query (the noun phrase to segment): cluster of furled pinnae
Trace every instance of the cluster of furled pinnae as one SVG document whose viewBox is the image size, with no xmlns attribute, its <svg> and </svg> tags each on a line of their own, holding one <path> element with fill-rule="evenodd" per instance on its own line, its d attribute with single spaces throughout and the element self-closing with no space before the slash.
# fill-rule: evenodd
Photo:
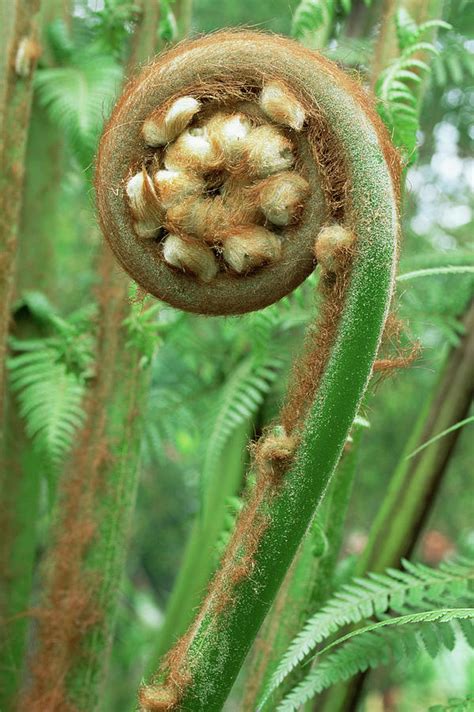
<svg viewBox="0 0 474 712">
<path fill-rule="evenodd" d="M 179 96 L 147 117 L 142 126 L 142 138 L 152 152 L 138 172 L 131 170 L 125 187 L 137 239 L 152 240 L 161 244 L 161 257 L 171 267 L 192 275 L 204 282 L 212 282 L 220 271 L 243 275 L 280 260 L 284 240 L 291 239 L 284 229 L 297 223 L 310 192 L 308 180 L 296 170 L 297 152 L 295 133 L 303 129 L 306 117 L 302 105 L 283 83 L 274 81 L 264 85 L 258 97 L 258 109 L 255 113 L 243 107 L 216 107 L 192 96 Z"/>
</svg>

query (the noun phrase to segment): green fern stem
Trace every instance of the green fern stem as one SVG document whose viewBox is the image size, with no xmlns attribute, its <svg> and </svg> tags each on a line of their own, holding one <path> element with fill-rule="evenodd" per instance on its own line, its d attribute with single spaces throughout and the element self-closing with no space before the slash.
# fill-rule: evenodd
<svg viewBox="0 0 474 712">
<path fill-rule="evenodd" d="M 187 543 L 175 585 L 167 606 L 165 621 L 160 631 L 156 654 L 159 658 L 185 631 L 192 620 L 196 607 L 200 604 L 210 578 L 215 570 L 216 559 L 215 550 L 218 538 L 224 527 L 228 498 L 236 496 L 242 483 L 245 465 L 243 455 L 249 435 L 250 427 L 248 419 L 244 424 L 237 428 L 226 445 L 225 454 L 216 470 L 215 477 L 208 484 L 209 493 L 214 499 L 209 503 L 207 517 L 204 512 L 198 513 Z"/>
<path fill-rule="evenodd" d="M 474 392 L 472 365 L 474 357 L 474 305 L 470 304 L 464 322 L 465 334 L 458 346 L 453 349 L 446 360 L 433 396 L 428 399 L 414 428 L 413 434 L 408 442 L 399 464 L 390 480 L 388 492 L 374 522 L 367 545 L 358 563 L 356 575 L 361 575 L 369 570 L 380 571 L 389 566 L 396 565 L 400 558 L 409 556 L 412 550 L 443 476 L 460 431 L 454 431 L 421 451 L 411 459 L 409 455 L 420 445 L 464 418 L 468 414 Z"/>
<path fill-rule="evenodd" d="M 342 541 L 345 521 L 354 479 L 359 445 L 361 439 L 362 429 L 355 426 L 353 441 L 343 455 L 331 482 L 321 508 L 301 544 L 299 553 L 288 573 L 256 642 L 252 658 L 248 668 L 247 691 L 243 708 L 244 712 L 253 712 L 266 689 L 269 679 L 293 638 L 299 631 L 307 617 L 322 606 L 332 590 L 335 569 Z M 297 676 L 293 675 L 289 685 L 293 686 L 302 675 L 297 670 Z M 255 680 L 259 670 L 263 671 L 259 679 Z M 280 699 L 284 695 L 285 689 L 279 692 Z M 276 699 L 272 698 L 271 705 L 275 707 Z"/>
<path fill-rule="evenodd" d="M 228 555 L 210 587 L 209 593 L 186 637 L 170 654 L 164 674 L 165 685 L 156 684 L 144 689 L 141 702 L 144 709 L 174 709 L 212 712 L 221 708 L 246 655 L 271 604 L 330 480 L 369 380 L 392 296 L 395 269 L 398 226 L 396 196 L 380 138 L 361 105 L 326 65 L 317 63 L 314 56 L 278 39 L 256 36 L 249 42 L 236 36 L 216 39 L 225 61 L 254 68 L 256 55 L 260 66 L 276 67 L 282 79 L 301 90 L 325 116 L 339 150 L 343 152 L 349 187 L 345 224 L 355 233 L 357 247 L 341 316 L 337 324 L 333 345 L 304 428 L 301 443 L 293 463 L 279 484 L 266 494 L 258 509 L 265 517 L 266 527 L 260 537 L 255 531 L 241 531 L 239 540 L 231 541 Z M 255 535 L 259 538 L 252 559 L 252 572 L 237 583 L 227 604 L 223 604 L 232 576 L 255 541 Z M 179 693 L 170 681 L 179 677 Z"/>
</svg>

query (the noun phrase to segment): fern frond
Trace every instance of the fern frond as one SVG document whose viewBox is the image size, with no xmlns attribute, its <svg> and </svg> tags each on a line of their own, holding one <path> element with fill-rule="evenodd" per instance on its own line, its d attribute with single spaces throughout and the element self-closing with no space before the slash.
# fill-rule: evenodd
<svg viewBox="0 0 474 712">
<path fill-rule="evenodd" d="M 439 704 L 430 706 L 428 712 L 472 712 L 474 709 L 474 695 L 469 695 L 464 698 L 450 698 L 447 704 Z"/>
<path fill-rule="evenodd" d="M 465 597 L 468 602 L 474 599 L 474 563 L 463 558 L 441 564 L 437 570 L 403 560 L 403 571 L 388 569 L 384 574 L 370 573 L 364 578 L 357 578 L 340 589 L 328 602 L 324 607 L 308 620 L 302 631 L 297 635 L 282 658 L 269 683 L 262 702 L 267 700 L 273 692 L 316 647 L 320 643 L 346 625 L 358 624 L 369 618 L 382 615 L 388 611 L 403 612 L 427 604 L 443 603 Z"/>
<path fill-rule="evenodd" d="M 434 28 L 452 29 L 450 25 L 442 21 L 435 20 L 417 25 L 405 10 L 401 8 L 396 15 L 396 24 L 398 41 L 401 53 L 381 74 L 376 85 L 376 94 L 379 100 L 378 112 L 392 134 L 394 144 L 403 149 L 410 163 L 415 159 L 416 135 L 419 125 L 420 104 L 418 95 L 413 86 L 421 83 L 423 77 L 431 72 L 431 66 L 417 56 L 420 52 L 437 56 L 439 52 L 433 43 L 421 39 L 426 32 Z"/>
<path fill-rule="evenodd" d="M 423 277 L 451 274 L 474 274 L 474 266 L 470 265 L 450 265 L 447 266 L 427 268 L 405 273 L 398 275 L 397 280 L 399 282 L 407 281 L 413 279 Z"/>
<path fill-rule="evenodd" d="M 444 647 L 444 636 L 438 634 L 438 629 L 444 626 L 453 629 L 453 623 L 458 620 L 470 625 L 474 618 L 474 608 L 456 608 L 425 611 L 387 619 L 364 627 L 350 633 L 336 640 L 319 653 L 317 665 L 300 684 L 296 686 L 277 708 L 278 712 L 295 712 L 306 702 L 333 685 L 357 674 L 401 658 L 405 656 L 413 659 L 425 650 L 434 658 Z M 334 653 L 325 657 L 328 652 L 335 647 L 339 647 Z"/>
<path fill-rule="evenodd" d="M 331 3 L 331 0 L 302 0 L 296 8 L 292 20 L 292 25 L 291 32 L 294 38 L 300 39 L 309 33 L 314 32 L 320 28 L 324 23 L 324 19 L 328 12 L 328 1 Z"/>
<path fill-rule="evenodd" d="M 94 333 L 93 328 L 96 305 L 88 304 L 65 318 L 61 317 L 52 304 L 40 292 L 26 292 L 16 305 L 16 309 L 27 308 L 39 322 L 48 327 L 50 335 L 28 340 L 10 339 L 10 345 L 15 353 L 7 362 L 10 375 L 11 388 L 18 398 L 20 415 L 25 419 L 25 430 L 35 446 L 48 463 L 56 467 L 63 461 L 73 442 L 74 436 L 84 421 L 85 413 L 82 404 L 87 381 L 93 374 Z"/>
<path fill-rule="evenodd" d="M 54 59 L 59 63 L 69 60 L 75 49 L 74 43 L 71 37 L 70 31 L 65 22 L 61 19 L 57 18 L 48 24 L 46 30 L 46 36 L 49 47 L 52 52 Z"/>
<path fill-rule="evenodd" d="M 172 42 L 177 38 L 178 32 L 178 28 L 175 15 L 172 10 L 170 0 L 161 0 L 160 7 L 160 22 L 158 31 L 160 39 L 166 42 Z"/>
<path fill-rule="evenodd" d="M 456 35 L 446 38 L 438 55 L 433 59 L 432 66 L 433 79 L 436 84 L 441 87 L 445 87 L 449 84 L 461 85 L 474 77 L 474 53 L 467 48 L 464 43 L 465 38 Z"/>
<path fill-rule="evenodd" d="M 69 66 L 38 70 L 35 75 L 35 85 L 39 101 L 48 112 L 53 123 L 64 131 L 82 167 L 88 168 L 92 160 L 105 117 L 111 105 L 122 77 L 122 71 L 118 64 L 107 56 L 90 53 L 85 56 L 74 56 Z"/>
<path fill-rule="evenodd" d="M 401 50 L 415 45 L 425 33 L 435 28 L 452 29 L 451 25 L 445 21 L 436 19 L 427 21 L 418 25 L 411 17 L 405 8 L 400 8 L 395 15 L 395 21 L 398 43 Z"/>
<path fill-rule="evenodd" d="M 83 423 L 85 415 L 82 405 L 85 389 L 84 382 L 78 378 L 76 374 L 67 371 L 66 365 L 58 360 L 57 352 L 51 348 L 44 349 L 24 353 L 8 360 L 12 390 L 17 393 L 20 407 L 20 415 L 26 420 L 26 432 L 38 448 L 53 465 L 59 465 L 72 444 L 75 433 Z"/>
<path fill-rule="evenodd" d="M 239 364 L 231 374 L 221 391 L 218 405 L 213 419 L 213 423 L 208 442 L 201 481 L 201 489 L 204 499 L 209 482 L 213 481 L 219 461 L 226 443 L 233 430 L 257 412 L 270 388 L 277 376 L 282 363 L 280 359 L 270 356 L 263 362 L 252 355 L 243 360 Z"/>
<path fill-rule="evenodd" d="M 341 16 L 347 15 L 351 12 L 353 4 L 353 0 L 300 0 L 299 4 L 296 8 L 293 16 L 291 33 L 295 38 L 300 39 L 309 33 L 317 31 L 319 28 L 329 23 L 336 13 Z M 368 7 L 372 4 L 373 0 L 364 0 L 364 4 Z"/>
</svg>

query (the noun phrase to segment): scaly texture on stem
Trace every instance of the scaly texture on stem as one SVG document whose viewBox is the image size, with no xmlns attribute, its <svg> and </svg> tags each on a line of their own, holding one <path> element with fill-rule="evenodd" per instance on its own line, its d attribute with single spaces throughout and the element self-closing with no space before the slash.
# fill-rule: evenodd
<svg viewBox="0 0 474 712">
<path fill-rule="evenodd" d="M 124 349 L 126 333 L 123 321 L 128 311 L 125 295 L 127 286 L 122 274 L 116 274 L 110 254 L 104 253 L 101 269 L 103 280 L 99 301 L 100 325 L 96 378 L 88 396 L 86 422 L 59 484 L 53 536 L 45 564 L 44 591 L 40 606 L 33 612 L 39 621 L 37 647 L 31 661 L 31 674 L 21 699 L 21 709 L 60 711 L 93 710 L 97 707 L 101 680 L 105 670 L 117 603 L 117 585 L 123 568 L 129 521 L 135 498 L 140 419 L 135 407 L 146 384 L 133 349 Z"/>
<path fill-rule="evenodd" d="M 102 138 L 96 179 L 102 228 L 123 265 L 147 288 L 188 310 L 222 314 L 254 309 L 274 301 L 299 283 L 312 266 L 312 245 L 323 268 L 322 283 L 323 306 L 316 335 L 311 332 L 300 371 L 296 373 L 281 418 L 283 429 L 264 437 L 256 449 L 257 480 L 201 608 L 188 632 L 167 656 L 153 684 L 141 690 L 140 703 L 143 710 L 220 710 L 226 697 L 331 478 L 371 374 L 392 295 L 397 251 L 399 161 L 364 92 L 331 63 L 290 41 L 255 33 L 222 33 L 178 47 L 154 63 L 129 88 L 115 110 Z M 172 100 L 190 96 L 204 104 L 203 112 L 236 106 L 262 123 L 262 96 L 270 82 L 284 88 L 288 101 L 281 101 L 278 110 L 295 100 L 303 110 L 303 120 L 296 128 L 276 110 L 269 113 L 273 124 L 284 125 L 277 134 L 286 138 L 289 153 L 296 152 L 296 164 L 309 183 L 311 194 L 294 229 L 281 235 L 281 256 L 237 276 L 224 272 L 206 282 L 190 270 L 179 271 L 168 265 L 156 216 L 162 206 L 153 195 L 147 167 L 149 162 L 165 160 L 169 154 L 149 151 L 141 131 L 152 110 L 166 110 Z M 143 165 L 144 202 L 155 209 L 148 244 L 133 224 L 141 215 L 125 196 L 131 168 Z M 227 234 L 223 234 L 210 250 L 225 249 Z M 318 181 L 322 183 L 326 207 L 322 207 Z M 254 155 L 246 142 L 245 160 Z M 208 124 L 196 124 L 202 137 Z M 297 254 L 300 260 L 298 273 L 293 270 Z M 323 222 L 328 228 L 318 233 Z"/>
</svg>

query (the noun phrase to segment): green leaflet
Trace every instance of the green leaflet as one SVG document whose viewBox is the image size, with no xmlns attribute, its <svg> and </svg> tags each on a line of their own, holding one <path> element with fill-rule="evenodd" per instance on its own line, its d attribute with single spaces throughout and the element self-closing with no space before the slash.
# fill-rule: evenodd
<svg viewBox="0 0 474 712">
<path fill-rule="evenodd" d="M 449 24 L 440 20 L 433 20 L 417 25 L 405 10 L 401 8 L 396 15 L 397 36 L 400 53 L 379 76 L 375 89 L 378 100 L 377 111 L 391 133 L 394 144 L 402 149 L 408 162 L 413 163 L 416 158 L 416 144 L 420 110 L 422 97 L 418 89 L 423 77 L 431 72 L 429 64 L 419 59 L 417 55 L 438 55 L 438 50 L 432 42 L 421 41 L 421 37 L 427 32 L 435 28 L 452 29 Z"/>
<path fill-rule="evenodd" d="M 470 608 L 432 610 L 391 618 L 364 627 L 338 639 L 326 647 L 319 655 L 318 664 L 309 674 L 285 699 L 278 708 L 278 712 L 296 712 L 299 707 L 314 696 L 340 681 L 346 680 L 359 672 L 385 664 L 404 656 L 413 659 L 424 650 L 433 658 L 445 647 L 445 633 L 438 633 L 438 629 L 446 627 L 452 631 L 454 621 L 464 621 L 464 625 L 469 624 L 474 618 L 474 609 Z M 335 652 L 324 658 L 327 652 L 337 646 L 341 646 Z"/>
<path fill-rule="evenodd" d="M 71 447 L 76 433 L 85 420 L 83 401 L 87 381 L 92 375 L 93 350 L 94 342 L 91 323 L 93 309 L 89 306 L 74 313 L 67 319 L 61 318 L 40 294 L 32 293 L 25 296 L 23 302 L 37 319 L 48 325 L 53 334 L 44 338 L 24 340 L 11 339 L 11 347 L 17 353 L 7 361 L 12 389 L 19 400 L 20 414 L 24 419 L 27 433 L 39 451 L 53 467 L 58 467 L 64 460 Z"/>
<path fill-rule="evenodd" d="M 363 579 L 359 578 L 342 587 L 322 609 L 309 619 L 302 631 L 295 639 L 282 659 L 271 680 L 261 703 L 263 705 L 282 681 L 314 651 L 317 645 L 347 625 L 359 623 L 373 616 L 380 616 L 389 611 L 405 612 L 410 609 L 417 608 L 427 604 L 444 603 L 466 596 L 467 600 L 474 600 L 474 563 L 464 559 L 444 563 L 437 569 L 432 569 L 421 564 L 414 564 L 404 560 L 402 572 L 390 568 L 383 574 L 372 573 Z"/>
</svg>

